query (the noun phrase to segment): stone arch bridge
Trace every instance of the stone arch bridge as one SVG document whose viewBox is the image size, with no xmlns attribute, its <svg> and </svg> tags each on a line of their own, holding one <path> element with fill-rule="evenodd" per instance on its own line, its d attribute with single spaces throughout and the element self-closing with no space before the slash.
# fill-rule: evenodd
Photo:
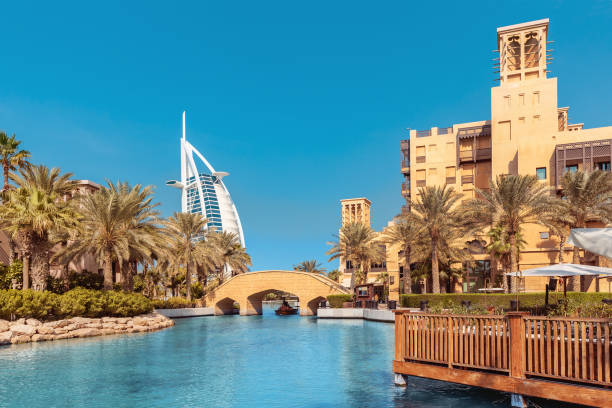
<svg viewBox="0 0 612 408">
<path fill-rule="evenodd" d="M 214 308 L 215 315 L 232 314 L 234 302 L 240 304 L 240 315 L 256 315 L 262 313 L 262 302 L 265 295 L 276 290 L 291 293 L 299 298 L 300 306 L 300 315 L 315 315 L 320 301 L 324 300 L 328 295 L 337 294 L 349 294 L 348 290 L 323 275 L 296 271 L 270 270 L 244 273 L 230 278 L 205 297 L 206 305 Z"/>
</svg>

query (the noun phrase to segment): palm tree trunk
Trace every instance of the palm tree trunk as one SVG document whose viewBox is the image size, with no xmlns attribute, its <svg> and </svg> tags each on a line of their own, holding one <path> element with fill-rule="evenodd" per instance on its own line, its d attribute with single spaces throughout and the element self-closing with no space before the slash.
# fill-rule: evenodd
<svg viewBox="0 0 612 408">
<path fill-rule="evenodd" d="M 105 290 L 111 290 L 113 287 L 113 277 L 112 262 L 112 258 L 110 252 L 105 251 L 104 256 L 104 268 L 103 272 L 104 276 L 104 283 L 103 285 Z"/>
<path fill-rule="evenodd" d="M 412 282 L 411 277 L 410 260 L 411 256 L 410 251 L 410 247 L 406 247 L 404 250 L 405 259 L 404 274 L 404 292 L 408 294 L 412 294 L 412 287 L 411 289 Z M 406 287 L 406 282 L 408 283 L 407 288 Z"/>
<path fill-rule="evenodd" d="M 186 282 L 186 296 L 188 300 L 191 300 L 191 263 L 189 260 L 186 264 L 186 272 L 185 276 Z"/>
<path fill-rule="evenodd" d="M 29 253 L 25 252 L 23 256 L 22 269 L 22 289 L 27 290 L 30 286 L 29 282 L 30 268 L 30 257 Z"/>
<path fill-rule="evenodd" d="M 511 261 L 510 268 L 512 273 L 518 272 L 517 258 L 516 247 L 516 233 L 509 233 L 510 253 L 510 257 Z M 511 281 L 511 290 L 513 293 L 518 292 L 518 276 L 512 276 Z"/>
<path fill-rule="evenodd" d="M 4 162 L 3 165 L 3 170 L 4 182 L 2 191 L 6 191 L 9 187 L 9 168 L 8 163 Z"/>
<path fill-rule="evenodd" d="M 581 277 L 579 276 L 575 276 L 570 278 L 570 282 L 569 286 L 571 291 L 573 291 L 577 292 L 581 291 Z M 573 254 L 572 263 L 575 264 L 580 264 L 580 261 L 579 248 L 575 246 L 573 249 Z"/>
<path fill-rule="evenodd" d="M 439 265 L 438 255 L 437 250 L 437 240 L 432 239 L 432 293 L 440 293 Z"/>
</svg>

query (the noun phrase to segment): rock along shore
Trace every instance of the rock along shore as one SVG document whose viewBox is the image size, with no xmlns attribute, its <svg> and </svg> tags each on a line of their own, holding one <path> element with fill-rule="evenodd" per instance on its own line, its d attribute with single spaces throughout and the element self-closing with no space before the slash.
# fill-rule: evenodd
<svg viewBox="0 0 612 408">
<path fill-rule="evenodd" d="M 62 320 L 43 322 L 36 319 L 19 319 L 15 321 L 0 320 L 0 345 L 57 340 L 73 338 L 81 338 L 108 335 L 147 332 L 159 330 L 173 326 L 174 322 L 170 319 L 157 313 L 152 313 L 133 317 L 112 317 L 92 318 L 76 317 Z"/>
</svg>

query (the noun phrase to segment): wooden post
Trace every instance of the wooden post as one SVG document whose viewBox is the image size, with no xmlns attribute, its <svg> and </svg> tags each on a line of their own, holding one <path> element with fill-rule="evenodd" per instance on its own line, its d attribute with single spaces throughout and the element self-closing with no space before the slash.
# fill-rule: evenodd
<svg viewBox="0 0 612 408">
<path fill-rule="evenodd" d="M 395 361 L 404 361 L 404 352 L 405 336 L 406 334 L 404 324 L 405 320 L 402 312 L 395 312 Z"/>
<path fill-rule="evenodd" d="M 448 316 L 447 333 L 448 359 L 448 369 L 452 368 L 453 357 L 454 353 L 454 342 L 453 344 L 454 337 L 453 318 L 452 316 Z"/>
<path fill-rule="evenodd" d="M 524 372 L 525 368 L 525 324 L 523 318 L 523 316 L 528 314 L 528 312 L 509 312 L 505 314 L 509 322 L 510 340 L 510 376 L 517 378 L 525 378 Z"/>
</svg>

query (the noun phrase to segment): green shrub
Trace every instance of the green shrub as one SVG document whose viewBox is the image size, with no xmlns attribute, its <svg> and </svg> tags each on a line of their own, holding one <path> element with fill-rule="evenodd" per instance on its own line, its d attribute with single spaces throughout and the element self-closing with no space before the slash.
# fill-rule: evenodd
<svg viewBox="0 0 612 408">
<path fill-rule="evenodd" d="M 41 292 L 29 290 L 0 290 L 0 319 L 36 318 L 42 320 L 51 320 L 78 316 L 89 317 L 116 316 L 127 317 L 149 312 L 153 310 L 153 304 L 149 299 L 139 294 L 108 291 L 99 291 L 81 288 L 77 288 L 60 295 L 47 291 Z"/>
<path fill-rule="evenodd" d="M 344 302 L 350 302 L 353 300 L 353 296 L 349 294 L 338 294 L 336 295 L 331 295 L 327 296 L 327 299 L 329 303 L 332 308 L 340 308 L 342 307 Z"/>
<path fill-rule="evenodd" d="M 204 294 L 204 289 L 201 283 L 200 282 L 196 282 L 191 285 L 191 294 L 192 298 L 198 299 L 202 297 Z"/>
<path fill-rule="evenodd" d="M 155 309 L 172 309 L 187 308 L 194 307 L 194 303 L 182 297 L 172 297 L 167 300 L 154 300 L 153 302 Z"/>
<path fill-rule="evenodd" d="M 133 291 L 136 292 L 143 292 L 145 288 L 145 285 L 144 274 L 136 274 L 133 278 Z"/>
<path fill-rule="evenodd" d="M 90 272 L 84 269 L 81 273 L 71 272 L 69 276 L 69 286 L 71 290 L 78 287 L 89 289 L 100 290 L 103 288 L 103 276 L 97 273 Z"/>
<path fill-rule="evenodd" d="M 61 278 L 55 278 L 50 275 L 47 278 L 47 290 L 54 293 L 60 294 L 65 293 L 68 289 L 69 291 L 69 284 L 68 282 Z"/>
<path fill-rule="evenodd" d="M 21 285 L 23 276 L 22 273 L 22 263 L 18 260 L 14 260 L 11 264 L 7 265 L 0 265 L 0 289 L 4 289 L 6 290 L 12 288 L 12 280 L 15 279 L 17 284 Z"/>
<path fill-rule="evenodd" d="M 153 304 L 151 300 L 140 294 L 122 292 L 112 291 L 104 292 L 104 315 L 125 317 L 137 315 L 150 312 L 153 310 Z"/>
<path fill-rule="evenodd" d="M 419 308 L 421 301 L 428 301 L 428 306 L 431 311 L 438 312 L 449 310 L 453 313 L 459 313 L 463 311 L 467 313 L 486 312 L 492 311 L 498 315 L 510 310 L 510 301 L 516 299 L 516 294 L 489 294 L 467 293 L 449 293 L 447 294 L 406 294 L 400 295 L 400 304 L 404 307 Z M 567 292 L 567 301 L 563 300 L 563 294 L 553 292 L 549 294 L 549 309 L 545 308 L 545 293 L 541 293 L 522 293 L 518 295 L 520 310 L 530 312 L 534 315 L 549 315 L 553 316 L 576 315 L 583 317 L 598 317 L 606 312 L 602 300 L 611 296 L 607 293 Z M 461 305 L 462 300 L 472 302 L 468 309 Z"/>
</svg>

